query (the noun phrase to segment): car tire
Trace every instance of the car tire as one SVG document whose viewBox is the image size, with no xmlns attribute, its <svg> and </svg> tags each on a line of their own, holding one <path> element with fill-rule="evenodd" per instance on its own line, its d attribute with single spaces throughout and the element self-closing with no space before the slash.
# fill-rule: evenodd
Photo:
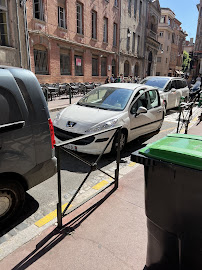
<svg viewBox="0 0 202 270">
<path fill-rule="evenodd" d="M 120 152 L 123 150 L 125 146 L 127 141 L 127 137 L 126 132 L 122 130 L 121 132 L 120 143 Z M 111 154 L 115 154 L 117 153 L 118 141 L 118 134 L 117 134 L 114 139 L 111 152 L 113 153 Z"/>
<path fill-rule="evenodd" d="M 17 181 L 12 179 L 7 179 L 6 177 L 3 179 L 1 179 L 0 184 L 0 224 L 7 224 L 13 217 L 19 213 L 23 206 L 25 199 L 25 191 L 22 185 Z"/>
</svg>

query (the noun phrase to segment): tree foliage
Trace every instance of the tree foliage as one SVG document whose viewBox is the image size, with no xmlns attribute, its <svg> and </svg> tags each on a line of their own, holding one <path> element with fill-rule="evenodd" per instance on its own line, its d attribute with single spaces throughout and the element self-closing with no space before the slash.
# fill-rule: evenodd
<svg viewBox="0 0 202 270">
<path fill-rule="evenodd" d="M 183 65 L 182 63 L 183 72 L 185 72 L 189 71 L 190 67 L 190 63 L 191 59 L 189 56 L 189 53 L 185 51 L 183 51 Z"/>
</svg>

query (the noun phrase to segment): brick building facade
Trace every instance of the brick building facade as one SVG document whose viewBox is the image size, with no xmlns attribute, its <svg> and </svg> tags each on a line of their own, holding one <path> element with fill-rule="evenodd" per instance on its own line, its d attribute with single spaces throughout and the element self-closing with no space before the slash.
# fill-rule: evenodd
<svg viewBox="0 0 202 270">
<path fill-rule="evenodd" d="M 40 83 L 73 82 L 102 82 L 106 79 L 107 75 L 111 76 L 111 73 L 118 74 L 119 28 L 120 12 L 119 5 L 119 1 L 95 0 L 82 0 L 78 1 L 72 0 L 27 0 L 27 17 L 29 33 L 30 47 L 31 69 L 36 75 Z"/>
</svg>

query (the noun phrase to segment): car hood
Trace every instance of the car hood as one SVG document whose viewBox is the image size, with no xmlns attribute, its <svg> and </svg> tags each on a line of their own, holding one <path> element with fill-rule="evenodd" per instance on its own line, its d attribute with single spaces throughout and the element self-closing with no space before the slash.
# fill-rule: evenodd
<svg viewBox="0 0 202 270">
<path fill-rule="evenodd" d="M 81 106 L 74 104 L 73 104 L 62 111 L 59 121 L 55 122 L 54 120 L 54 126 L 55 126 L 64 130 L 77 133 L 83 133 L 90 128 L 99 123 L 104 122 L 110 119 L 119 118 L 125 113 L 118 111 L 116 111 L 104 110 L 96 108 Z"/>
</svg>

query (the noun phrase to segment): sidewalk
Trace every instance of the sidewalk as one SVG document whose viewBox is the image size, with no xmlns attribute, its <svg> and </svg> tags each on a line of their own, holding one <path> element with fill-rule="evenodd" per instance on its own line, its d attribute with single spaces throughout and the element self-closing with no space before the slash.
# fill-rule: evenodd
<svg viewBox="0 0 202 270">
<path fill-rule="evenodd" d="M 119 181 L 119 188 L 115 192 L 110 188 L 104 191 L 88 202 L 64 218 L 63 219 L 64 228 L 58 232 L 55 226 L 52 226 L 42 232 L 43 233 L 27 243 L 9 255 L 0 262 L 0 269 L 6 270 L 15 269 L 30 269 L 37 270 L 41 269 L 46 270 L 58 269 L 63 270 L 130 270 L 143 270 L 146 259 L 147 237 L 146 217 L 144 207 L 144 167 L 141 165 L 136 165 L 131 171 L 123 176 Z M 202 136 L 202 122 L 197 126 L 193 124 L 188 133 Z M 55 99 L 54 103 L 48 105 L 53 108 L 57 101 Z"/>
<path fill-rule="evenodd" d="M 70 101 L 69 98 L 65 97 L 57 97 L 52 100 L 53 101 L 48 101 L 48 107 L 50 112 L 54 111 L 58 111 L 70 105 Z M 72 104 L 78 101 L 83 97 L 81 96 L 75 96 L 77 97 L 73 96 L 75 97 L 71 98 L 71 104 Z"/>
</svg>

